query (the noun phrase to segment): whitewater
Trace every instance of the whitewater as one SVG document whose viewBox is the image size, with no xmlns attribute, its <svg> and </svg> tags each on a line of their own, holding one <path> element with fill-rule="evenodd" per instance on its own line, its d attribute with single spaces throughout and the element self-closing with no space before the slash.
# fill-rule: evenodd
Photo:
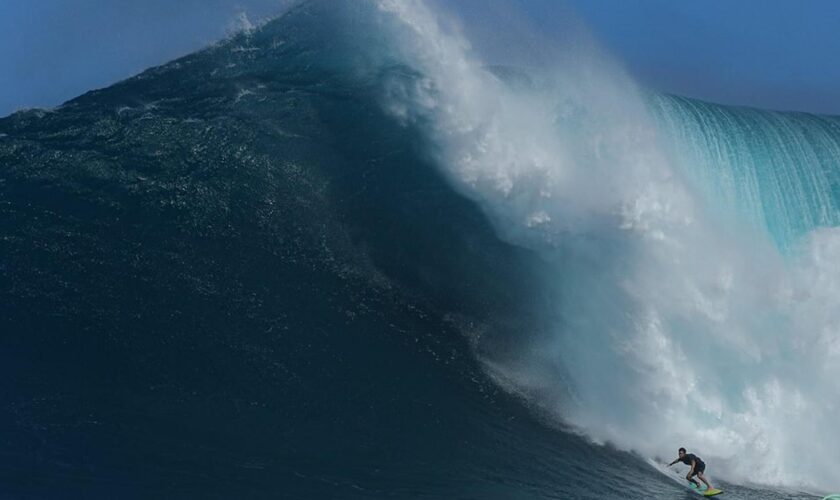
<svg viewBox="0 0 840 500">
<path fill-rule="evenodd" d="M 835 430 L 840 403 L 840 238 L 838 200 L 840 185 L 840 118 L 709 105 L 640 89 L 616 64 L 575 64 L 526 70 L 519 80 L 504 77 L 483 60 L 459 27 L 422 1 L 379 0 L 376 6 L 390 19 L 404 58 L 417 74 L 388 81 L 382 102 L 396 118 L 423 131 L 440 168 L 460 192 L 480 204 L 505 240 L 538 252 L 554 271 L 544 278 L 560 289 L 560 300 L 545 311 L 557 319 L 553 332 L 537 336 L 513 358 L 499 352 L 479 352 L 485 367 L 499 384 L 593 439 L 650 457 L 670 457 L 683 444 L 715 464 L 715 475 L 732 481 L 799 488 L 838 488 L 834 459 L 840 440 Z"/>
</svg>

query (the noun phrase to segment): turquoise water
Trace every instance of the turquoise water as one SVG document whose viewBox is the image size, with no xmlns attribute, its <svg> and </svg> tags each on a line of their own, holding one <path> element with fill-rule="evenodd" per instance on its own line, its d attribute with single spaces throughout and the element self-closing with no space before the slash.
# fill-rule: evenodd
<svg viewBox="0 0 840 500">
<path fill-rule="evenodd" d="M 800 113 L 784 113 L 745 108 L 719 106 L 675 96 L 660 95 L 649 98 L 662 134 L 674 158 L 711 203 L 721 204 L 720 210 L 727 213 L 736 212 L 751 223 L 762 226 L 780 247 L 788 249 L 814 228 L 838 226 L 840 218 L 840 118 Z"/>
</svg>

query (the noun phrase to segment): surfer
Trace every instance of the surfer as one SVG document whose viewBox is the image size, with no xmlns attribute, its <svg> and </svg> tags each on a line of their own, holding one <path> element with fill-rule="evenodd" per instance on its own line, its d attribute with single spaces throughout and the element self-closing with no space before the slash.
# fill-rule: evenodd
<svg viewBox="0 0 840 500">
<path fill-rule="evenodd" d="M 693 454 L 687 454 L 685 448 L 679 448 L 678 453 L 678 458 L 668 464 L 669 467 L 680 461 L 691 467 L 686 477 L 687 480 L 699 488 L 700 485 L 692 478 L 695 474 L 705 484 L 710 492 L 713 488 L 712 486 L 707 480 L 704 475 L 705 468 L 705 464 L 702 459 Z"/>
</svg>

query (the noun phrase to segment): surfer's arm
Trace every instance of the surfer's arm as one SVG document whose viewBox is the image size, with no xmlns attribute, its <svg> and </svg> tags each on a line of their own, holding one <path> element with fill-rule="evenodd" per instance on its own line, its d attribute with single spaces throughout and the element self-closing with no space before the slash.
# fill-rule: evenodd
<svg viewBox="0 0 840 500">
<path fill-rule="evenodd" d="M 676 459 L 667 465 L 669 466 L 669 467 L 673 465 L 679 461 L 679 457 L 678 459 Z"/>
</svg>

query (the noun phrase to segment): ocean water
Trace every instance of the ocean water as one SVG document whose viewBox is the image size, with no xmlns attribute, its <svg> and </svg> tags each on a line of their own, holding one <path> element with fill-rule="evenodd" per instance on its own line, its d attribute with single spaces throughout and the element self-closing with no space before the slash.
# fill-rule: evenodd
<svg viewBox="0 0 840 500">
<path fill-rule="evenodd" d="M 47 110 L 28 110 L 0 119 L 0 407 L 0 498 L 423 498 L 532 499 L 695 498 L 678 479 L 655 465 L 672 460 L 681 445 L 701 456 L 725 498 L 814 498 L 840 487 L 835 465 L 840 388 L 839 232 L 840 118 L 723 107 L 647 91 L 606 61 L 569 58 L 557 66 L 499 66 L 474 45 L 445 10 L 419 1 L 303 2 L 279 18 L 209 48 Z"/>
</svg>

